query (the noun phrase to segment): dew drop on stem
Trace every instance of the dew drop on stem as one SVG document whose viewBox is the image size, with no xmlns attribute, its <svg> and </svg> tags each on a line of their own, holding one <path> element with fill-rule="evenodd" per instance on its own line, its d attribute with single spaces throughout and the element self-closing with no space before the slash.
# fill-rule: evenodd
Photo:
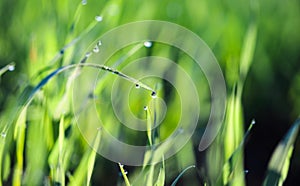
<svg viewBox="0 0 300 186">
<path fill-rule="evenodd" d="M 100 39 L 97 43 L 98 46 L 101 46 L 102 45 L 102 41 Z"/>
<path fill-rule="evenodd" d="M 2 132 L 1 135 L 2 138 L 5 138 L 6 137 L 6 133 L 4 132 Z"/>
<path fill-rule="evenodd" d="M 8 67 L 7 67 L 9 71 L 14 71 L 15 69 L 15 65 L 11 64 L 13 65 L 8 65 Z"/>
<path fill-rule="evenodd" d="M 82 5 L 86 5 L 87 4 L 87 0 L 82 0 Z"/>
<path fill-rule="evenodd" d="M 149 41 L 145 41 L 144 44 L 145 47 L 150 48 L 152 46 L 152 42 Z"/>
<path fill-rule="evenodd" d="M 98 53 L 99 51 L 99 47 L 97 46 L 96 45 L 93 49 L 93 50 L 94 53 Z"/>
<path fill-rule="evenodd" d="M 91 52 L 87 52 L 85 56 L 87 58 L 91 56 L 93 54 Z"/>
<path fill-rule="evenodd" d="M 148 108 L 147 106 L 143 106 L 145 107 L 143 108 L 145 111 L 149 109 Z"/>
<path fill-rule="evenodd" d="M 157 94 L 154 90 L 151 94 L 152 99 L 153 98 L 156 98 L 157 96 Z"/>
<path fill-rule="evenodd" d="M 58 52 L 62 55 L 64 54 L 64 49 L 62 49 Z"/>
<path fill-rule="evenodd" d="M 136 83 L 135 88 L 139 89 L 141 87 L 139 86 L 141 85 L 137 84 Z"/>
<path fill-rule="evenodd" d="M 95 19 L 97 22 L 101 22 L 103 19 L 103 17 L 101 16 L 96 16 Z"/>
</svg>

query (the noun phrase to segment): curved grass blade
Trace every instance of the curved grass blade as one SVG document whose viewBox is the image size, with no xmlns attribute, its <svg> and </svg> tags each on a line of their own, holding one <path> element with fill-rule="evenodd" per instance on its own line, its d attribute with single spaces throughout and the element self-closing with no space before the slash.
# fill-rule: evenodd
<svg viewBox="0 0 300 186">
<path fill-rule="evenodd" d="M 176 178 L 171 185 L 172 186 L 176 186 L 176 185 L 179 180 L 183 175 L 185 172 L 192 168 L 196 168 L 196 166 L 194 165 L 192 165 L 188 167 L 183 170 Z"/>
<path fill-rule="evenodd" d="M 264 186 L 272 186 L 276 185 L 278 186 L 282 186 L 287 176 L 289 168 L 290 160 L 293 150 L 295 141 L 299 131 L 300 122 L 300 118 L 298 118 L 289 130 L 285 136 L 276 148 L 272 156 L 268 166 L 268 170 L 267 175 L 264 181 Z"/>
</svg>

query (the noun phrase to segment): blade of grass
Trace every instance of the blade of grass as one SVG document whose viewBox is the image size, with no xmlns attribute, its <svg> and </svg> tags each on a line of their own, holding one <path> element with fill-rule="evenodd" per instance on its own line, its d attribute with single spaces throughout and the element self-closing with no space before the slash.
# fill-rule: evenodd
<svg viewBox="0 0 300 186">
<path fill-rule="evenodd" d="M 13 71 L 15 68 L 15 63 L 13 62 L 0 69 L 0 78 L 5 72 L 9 71 Z"/>
<path fill-rule="evenodd" d="M 240 172 L 236 170 L 236 166 L 237 168 L 239 161 L 240 163 L 239 157 L 241 156 L 238 156 L 240 151 L 242 151 L 245 144 L 247 138 L 249 134 L 255 123 L 255 119 L 254 121 L 253 119 L 247 130 L 244 136 L 242 141 L 238 147 L 224 164 L 223 169 L 223 184 L 226 185 L 230 184 L 235 173 L 236 174 L 243 174 L 243 172 Z"/>
<path fill-rule="evenodd" d="M 197 167 L 194 165 L 192 165 L 188 167 L 183 170 L 176 178 L 171 185 L 172 186 L 176 186 L 176 185 L 179 180 L 184 174 L 184 173 L 190 169 L 195 168 Z"/>
<path fill-rule="evenodd" d="M 89 148 L 84 154 L 83 158 L 81 159 L 80 163 L 73 176 L 72 175 L 72 179 L 68 185 L 71 186 L 83 185 L 85 183 L 88 185 L 90 182 L 91 177 L 93 170 L 94 164 L 96 157 L 96 153 L 95 149 L 98 149 L 100 143 L 101 137 L 101 129 L 98 129 L 97 135 L 96 135 L 94 139 L 93 148 Z"/>
<path fill-rule="evenodd" d="M 16 164 L 14 170 L 13 182 L 13 186 L 21 186 L 23 171 L 23 164 L 24 160 L 23 157 L 24 149 L 25 137 L 26 125 L 26 121 L 27 107 L 24 107 L 24 108 L 20 114 L 16 122 L 16 125 L 14 133 L 14 138 L 16 141 Z"/>
<path fill-rule="evenodd" d="M 63 186 L 65 185 L 65 169 L 63 163 L 64 154 L 63 150 L 64 144 L 64 116 L 62 116 L 59 125 L 59 135 L 58 139 L 59 143 L 59 155 L 58 168 L 57 166 L 58 172 L 57 170 L 58 176 L 57 181 Z"/>
<path fill-rule="evenodd" d="M 294 123 L 280 143 L 279 143 L 274 152 L 269 163 L 268 168 L 268 172 L 263 185 L 266 186 L 272 186 L 276 185 L 278 186 L 282 186 L 287 176 L 289 168 L 290 160 L 294 148 L 294 144 L 299 131 L 300 122 L 300 118 L 298 118 Z"/>
<path fill-rule="evenodd" d="M 94 146 L 93 149 L 95 150 L 92 150 L 88 159 L 87 168 L 87 176 L 86 185 L 89 185 L 91 180 L 91 178 L 93 171 L 96 158 L 96 150 L 94 149 L 98 149 L 99 145 L 100 145 L 101 133 L 101 129 L 98 129 L 98 133 L 96 138 L 94 142 Z"/>
<path fill-rule="evenodd" d="M 164 186 L 165 184 L 165 165 L 164 158 L 162 158 L 162 167 L 160 169 L 159 174 L 157 180 L 155 184 L 155 186 Z"/>
<path fill-rule="evenodd" d="M 125 171 L 122 164 L 120 163 L 118 163 L 119 167 L 121 171 L 121 173 L 124 179 L 125 183 L 126 186 L 130 186 L 131 185 L 127 176 L 127 171 Z"/>
</svg>

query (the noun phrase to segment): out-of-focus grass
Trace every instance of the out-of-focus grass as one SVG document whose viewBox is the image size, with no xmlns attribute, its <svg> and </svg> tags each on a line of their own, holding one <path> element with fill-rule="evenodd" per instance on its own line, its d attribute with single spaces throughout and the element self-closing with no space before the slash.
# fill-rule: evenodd
<svg viewBox="0 0 300 186">
<path fill-rule="evenodd" d="M 160 164 L 145 166 L 141 169 L 131 169 L 127 175 L 120 165 L 126 186 L 132 184 L 163 185 L 176 182 L 188 185 L 197 185 L 201 182 L 210 185 L 245 185 L 244 147 L 244 116 L 242 97 L 248 71 L 252 69 L 254 76 L 268 86 L 272 78 L 272 68 L 287 69 L 292 73 L 294 65 L 298 69 L 297 63 L 272 64 L 271 52 L 277 52 L 282 61 L 297 58 L 300 38 L 296 31 L 300 29 L 299 18 L 299 3 L 295 1 L 287 1 L 287 9 L 283 8 L 283 2 L 259 2 L 254 0 L 249 2 L 228 1 L 216 2 L 191 0 L 186 2 L 178 1 L 122 1 L 118 0 L 106 1 L 89 1 L 85 6 L 79 1 L 1 1 L 0 6 L 1 27 L 0 32 L 0 66 L 1 85 L 0 98 L 1 103 L 0 128 L 1 135 L 0 142 L 0 184 L 27 185 L 51 184 L 70 185 L 101 183 L 115 184 L 119 182 L 118 171 L 107 168 L 94 167 L 95 162 L 105 163 L 86 143 L 77 127 L 73 114 L 71 89 L 74 78 L 79 73 L 76 68 L 59 74 L 54 74 L 46 81 L 42 79 L 60 67 L 80 62 L 85 54 L 93 49 L 98 37 L 106 31 L 126 22 L 148 19 L 158 19 L 178 23 L 190 29 L 204 39 L 212 49 L 219 61 L 225 75 L 229 93 L 227 103 L 226 119 L 221 132 L 211 148 L 206 154 L 207 158 L 203 164 L 198 164 L 196 156 L 201 152 L 193 151 L 194 144 L 190 141 L 174 159 L 164 161 Z M 175 90 L 167 86 L 166 82 L 159 82 L 161 96 L 167 100 L 168 112 L 166 116 L 167 125 L 160 128 L 158 135 L 149 130 L 147 134 L 137 135 L 117 125 L 108 102 L 110 89 L 107 85 L 111 84 L 117 77 L 107 73 L 100 78 L 92 101 L 99 103 L 97 107 L 103 112 L 103 119 L 108 130 L 116 135 L 132 136 L 125 140 L 132 142 L 138 141 L 150 145 L 166 138 L 177 127 L 173 124 L 179 121 L 178 108 L 181 101 Z M 202 131 L 209 112 L 209 90 L 205 78 L 189 58 L 176 49 L 156 43 L 149 50 L 140 45 L 125 49 L 113 55 L 108 63 L 119 70 L 130 61 L 148 54 L 162 56 L 175 60 L 200 85 L 197 89 L 200 95 L 202 117 L 195 135 L 196 140 Z M 149 92 L 133 92 L 131 109 L 144 117 L 144 99 L 150 100 Z M 298 77 L 299 69 L 293 78 L 294 82 L 289 89 L 294 108 L 293 117 L 299 115 Z M 145 155 L 145 163 L 162 159 L 163 152 L 173 144 L 167 144 Z M 42 81 L 41 90 L 36 92 L 29 106 L 26 101 L 35 86 Z M 159 108 L 148 106 L 148 128 L 154 122 L 149 115 L 159 112 Z M 288 165 L 291 150 L 282 150 L 280 161 Z M 275 180 L 285 180 L 288 168 L 276 167 L 277 173 L 283 175 Z M 290 50 L 291 58 L 279 51 L 278 45 L 283 45 Z M 192 164 L 197 164 L 196 172 L 201 172 L 200 176 L 185 170 Z M 94 149 L 100 144 L 101 129 L 94 140 Z M 274 168 L 278 151 L 276 150 L 269 167 Z M 15 60 L 15 70 L 10 66 L 2 67 Z M 111 170 L 109 179 L 104 177 L 106 169 Z M 86 115 L 86 122 L 93 122 L 92 116 Z M 280 24 L 284 23 L 280 33 L 275 30 Z M 104 19 L 100 22 L 94 18 L 101 15 Z M 101 172 L 100 176 L 93 176 L 93 171 Z M 284 77 L 293 76 L 287 72 L 282 72 Z M 295 140 L 295 134 L 285 140 Z M 270 181 L 268 173 L 266 184 Z M 167 71 L 169 67 L 164 67 L 163 71 Z M 146 80 L 151 84 L 153 80 Z M 83 82 L 82 89 L 86 88 Z M 291 149 L 291 143 L 287 147 Z"/>
</svg>

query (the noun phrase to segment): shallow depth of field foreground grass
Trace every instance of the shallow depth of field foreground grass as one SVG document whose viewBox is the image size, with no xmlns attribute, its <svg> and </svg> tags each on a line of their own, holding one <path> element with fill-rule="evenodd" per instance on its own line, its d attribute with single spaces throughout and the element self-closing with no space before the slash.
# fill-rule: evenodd
<svg viewBox="0 0 300 186">
<path fill-rule="evenodd" d="M 0 185 L 148 185 L 210 185 L 214 186 L 225 185 L 235 186 L 252 185 L 299 185 L 300 159 L 299 125 L 300 103 L 300 2 L 296 0 L 284 2 L 267 0 L 262 2 L 257 0 L 243 1 L 232 0 L 216 1 L 180 0 L 168 1 L 114 0 L 60 1 L 32 0 L 28 1 L 4 0 L 0 2 L 0 145 Z M 104 66 L 98 57 L 106 54 L 104 48 L 114 46 L 116 41 L 110 43 L 100 42 L 99 37 L 118 26 L 131 22 L 144 20 L 162 20 L 178 24 L 190 30 L 200 37 L 209 47 L 219 63 L 225 79 L 227 92 L 225 116 L 221 129 L 212 144 L 204 151 L 199 151 L 198 146 L 205 129 L 209 116 L 211 107 L 210 88 L 203 72 L 190 56 L 176 47 L 157 42 L 146 42 L 132 43 L 109 56 Z M 196 129 L 191 138 L 178 153 L 167 159 L 162 153 L 177 146 L 171 143 L 154 149 L 154 145 L 169 138 L 186 111 L 182 110 L 182 99 L 190 95 L 191 90 L 179 91 L 186 83 L 180 73 L 180 69 L 188 75 L 193 82 L 197 91 L 200 108 L 200 113 L 187 112 L 200 115 Z M 148 145 L 150 150 L 145 153 L 142 166 L 129 166 L 108 160 L 93 150 L 102 144 L 103 128 L 125 143 L 138 146 Z M 129 67 L 134 61 L 148 56 L 157 56 L 169 59 L 181 67 L 179 70 L 169 65 L 149 65 Z M 128 122 L 132 121 L 132 115 L 143 120 L 148 130 L 141 132 L 137 132 L 123 125 L 115 113 L 116 109 L 120 111 L 119 116 Z M 174 85 L 162 78 L 154 77 L 141 78 L 149 68 L 171 79 Z M 98 79 L 92 81 L 83 75 L 96 73 Z M 99 116 L 104 127 L 92 128 L 98 121 Z M 159 128 L 149 129 L 159 121 L 163 121 Z M 118 87 L 117 93 L 113 96 L 114 87 Z M 117 109 L 112 106 L 112 100 L 116 103 Z M 194 41 L 183 41 L 188 45 Z M 97 109 L 97 115 L 90 110 Z M 165 105 L 160 102 L 163 98 Z"/>
</svg>

